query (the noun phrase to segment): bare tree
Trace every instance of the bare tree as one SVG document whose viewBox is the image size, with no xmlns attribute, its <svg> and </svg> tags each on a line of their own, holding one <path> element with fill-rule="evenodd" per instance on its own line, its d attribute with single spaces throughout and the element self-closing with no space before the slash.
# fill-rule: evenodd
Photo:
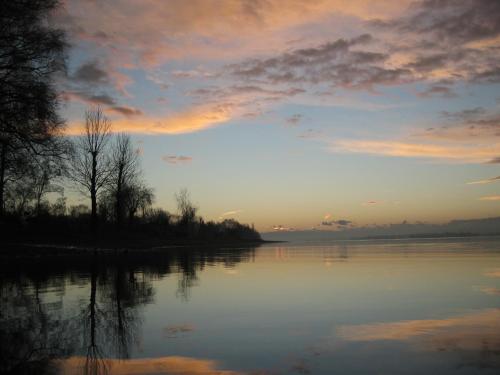
<svg viewBox="0 0 500 375">
<path fill-rule="evenodd" d="M 75 143 L 75 147 L 72 159 L 71 172 L 70 176 L 85 192 L 90 194 L 91 204 L 91 221 L 92 229 L 96 230 L 97 224 L 97 199 L 99 191 L 108 183 L 111 174 L 110 161 L 106 151 L 111 135 L 111 123 L 108 118 L 104 115 L 100 106 L 86 111 L 84 134 Z"/>
<path fill-rule="evenodd" d="M 112 195 L 114 196 L 114 203 L 115 217 L 118 224 L 122 223 L 125 211 L 126 200 L 127 191 L 137 182 L 140 172 L 138 154 L 133 148 L 130 136 L 122 133 L 117 136 L 113 147 L 112 156 L 112 170 L 110 182 Z"/>
</svg>

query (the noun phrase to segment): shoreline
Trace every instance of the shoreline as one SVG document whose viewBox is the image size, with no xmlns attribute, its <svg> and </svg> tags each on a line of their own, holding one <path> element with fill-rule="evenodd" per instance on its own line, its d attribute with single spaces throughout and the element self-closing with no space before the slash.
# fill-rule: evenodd
<svg viewBox="0 0 500 375">
<path fill-rule="evenodd" d="M 0 258 L 36 257 L 57 256 L 105 255 L 117 255 L 134 253 L 135 254 L 156 253 L 160 254 L 172 250 L 195 250 L 201 248 L 209 248 L 213 249 L 217 248 L 230 249 L 254 247 L 258 247 L 264 244 L 277 243 L 282 243 L 287 241 L 255 240 L 247 241 L 183 241 L 165 244 L 156 243 L 154 244 L 134 244 L 126 246 L 122 244 L 112 244 L 105 242 L 101 243 L 97 242 L 78 245 L 71 243 L 64 244 L 60 243 L 24 242 L 8 242 L 2 243 L 2 250 L 0 250 Z"/>
</svg>

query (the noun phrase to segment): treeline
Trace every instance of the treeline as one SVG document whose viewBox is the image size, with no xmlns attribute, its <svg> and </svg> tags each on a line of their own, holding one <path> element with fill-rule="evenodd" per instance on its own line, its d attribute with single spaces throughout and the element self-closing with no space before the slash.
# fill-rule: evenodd
<svg viewBox="0 0 500 375">
<path fill-rule="evenodd" d="M 254 229 L 231 220 L 220 222 L 206 222 L 197 215 L 197 208 L 191 203 L 187 189 L 177 194 L 178 214 L 172 214 L 160 208 L 153 208 L 154 192 L 143 179 L 139 152 L 134 148 L 130 135 L 113 133 L 110 121 L 99 107 L 88 109 L 85 114 L 85 125 L 80 136 L 71 138 L 64 136 L 65 123 L 59 115 L 60 97 L 55 84 L 57 76 L 65 73 L 67 45 L 64 32 L 51 26 L 50 15 L 57 5 L 57 0 L 5 1 L 0 7 L 0 20 L 2 31 L 0 35 L 0 222 L 3 239 L 41 239 L 56 240 L 108 239 L 112 241 L 159 241 L 185 239 L 194 240 L 260 240 L 260 236 Z M 90 205 L 68 205 L 65 193 L 68 189 L 76 190 L 89 199 Z"/>
<path fill-rule="evenodd" d="M 6 184 L 5 206 L 3 214 L 4 239 L 22 238 L 27 240 L 74 243 L 96 242 L 121 246 L 162 245 L 196 240 L 203 241 L 260 241 L 260 236 L 253 228 L 230 219 L 219 222 L 206 221 L 197 215 L 197 208 L 191 201 L 187 189 L 183 189 L 175 195 L 178 213 L 172 214 L 160 208 L 153 208 L 155 197 L 152 188 L 148 187 L 143 178 L 139 150 L 134 148 L 130 135 L 122 133 L 113 134 L 110 121 L 98 106 L 86 112 L 83 134 L 74 139 L 61 142 L 66 148 L 59 158 L 38 157 L 36 164 L 24 165 L 22 176 Z M 90 207 L 82 204 L 68 206 L 64 193 L 67 188 L 78 191 L 90 200 Z M 48 198 L 52 195 L 52 203 Z"/>
</svg>

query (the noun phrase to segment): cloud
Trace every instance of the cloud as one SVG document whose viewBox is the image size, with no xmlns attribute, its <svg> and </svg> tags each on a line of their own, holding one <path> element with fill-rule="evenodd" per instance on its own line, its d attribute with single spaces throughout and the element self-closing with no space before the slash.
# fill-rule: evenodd
<svg viewBox="0 0 500 375">
<path fill-rule="evenodd" d="M 235 1 L 231 0 L 211 0 L 171 1 L 166 8 L 161 2 L 146 0 L 140 2 L 129 0 L 110 0 L 104 3 L 89 1 L 67 0 L 64 11 L 58 14 L 58 20 L 78 42 L 94 45 L 110 55 L 116 64 L 140 66 L 159 66 L 168 61 L 190 57 L 197 59 L 216 59 L 222 57 L 234 57 L 235 53 L 249 55 L 257 50 L 274 51 L 278 45 L 282 45 L 296 35 L 298 28 L 316 23 L 327 23 L 331 31 L 335 23 L 331 23 L 331 18 L 342 19 L 347 15 L 352 19 L 366 19 L 376 17 L 385 17 L 397 14 L 408 5 L 409 0 L 404 0 L 381 5 L 367 0 L 352 0 L 348 2 L 341 0 L 314 1 L 298 0 Z"/>
<path fill-rule="evenodd" d="M 106 88 L 114 90 L 122 96 L 130 96 L 125 87 L 133 82 L 132 78 L 128 75 L 118 70 L 118 68 L 108 61 L 102 62 L 96 60 L 92 60 L 82 64 L 71 74 L 66 79 L 61 82 L 67 90 L 92 92 L 97 87 Z"/>
<path fill-rule="evenodd" d="M 109 110 L 128 118 L 115 125 L 132 132 L 176 134 L 203 130 L 233 118 L 254 118 L 266 112 L 266 107 L 291 98 L 321 102 L 320 92 L 335 92 L 340 95 L 347 90 L 366 90 L 373 93 L 383 87 L 419 82 L 425 86 L 416 95 L 420 97 L 452 97 L 456 95 L 454 84 L 458 82 L 500 82 L 498 38 L 498 4 L 491 0 L 396 1 L 379 3 L 367 0 L 323 0 L 314 2 L 302 0 L 271 0 L 250 2 L 220 1 L 193 0 L 189 2 L 172 1 L 167 8 L 157 1 L 112 0 L 105 2 L 67 0 L 58 20 L 70 33 L 76 46 L 89 55 L 70 77 L 77 85 L 108 85 L 122 95 L 130 95 L 126 90 L 132 81 L 130 71 L 143 70 L 145 78 L 170 91 L 180 90 L 181 78 L 196 84 L 188 93 L 182 110 L 167 117 L 144 115 L 145 109 L 107 103 Z M 226 111 L 207 121 L 203 113 L 215 111 L 217 106 L 226 107 Z M 301 119 L 291 116 L 286 121 L 292 125 L 299 123 Z M 82 100 L 99 101 L 88 93 Z M 201 82 L 220 86 L 200 87 Z M 498 154 L 489 160 L 497 162 Z"/>
<path fill-rule="evenodd" d="M 310 128 L 308 129 L 297 136 L 298 138 L 307 139 L 311 139 L 320 140 L 324 138 L 324 136 L 323 131 Z"/>
<path fill-rule="evenodd" d="M 474 108 L 466 109 L 459 111 L 453 112 L 443 111 L 442 114 L 445 117 L 454 121 L 465 122 L 470 122 L 475 120 L 487 114 L 487 110 L 482 107 L 476 107 Z"/>
<path fill-rule="evenodd" d="M 474 81 L 478 83 L 499 83 L 500 81 L 500 68 L 497 67 L 495 68 L 488 69 L 474 75 L 472 79 Z"/>
<path fill-rule="evenodd" d="M 74 101 L 81 102 L 87 105 L 91 106 L 100 105 L 105 107 L 105 111 L 115 113 L 126 117 L 143 115 L 143 112 L 139 109 L 134 107 L 128 106 L 121 106 L 117 104 L 114 98 L 109 95 L 104 93 L 98 94 L 92 94 L 82 90 L 78 91 L 63 91 L 61 95 L 62 99 L 68 101 Z"/>
<path fill-rule="evenodd" d="M 500 34 L 500 5 L 498 1 L 494 0 L 426 0 L 415 3 L 410 9 L 409 14 L 398 19 L 387 21 L 376 21 L 372 23 L 379 27 L 393 29 L 401 33 L 412 33 L 419 34 L 436 42 L 445 43 L 449 45 L 467 43 L 480 40 L 495 38 Z"/>
<path fill-rule="evenodd" d="M 231 111 L 233 117 L 238 118 L 254 118 L 266 113 L 265 108 L 270 105 L 282 100 L 305 93 L 305 89 L 294 87 L 289 87 L 281 89 L 280 87 L 269 87 L 265 85 L 246 85 L 238 84 L 219 87 L 215 86 L 207 86 L 192 90 L 187 93 L 188 96 L 195 99 L 195 103 L 206 106 L 221 107 Z"/>
<path fill-rule="evenodd" d="M 333 88 L 374 90 L 374 86 L 400 85 L 415 82 L 422 82 L 430 86 L 416 94 L 421 97 L 441 96 L 450 98 L 457 95 L 450 86 L 457 81 L 476 82 L 500 82 L 500 69 L 496 62 L 500 56 L 500 50 L 494 48 L 495 44 L 477 43 L 500 37 L 498 2 L 494 0 L 484 0 L 478 4 L 472 0 L 466 1 L 443 0 L 417 2 L 404 14 L 392 19 L 371 21 L 365 24 L 370 32 L 351 39 L 342 38 L 325 42 L 311 47 L 289 50 L 264 58 L 251 59 L 228 66 L 233 74 L 239 78 L 277 84 L 288 84 L 302 82 L 314 85 L 328 84 Z M 427 36 L 423 41 L 422 35 Z"/>
<path fill-rule="evenodd" d="M 499 44 L 494 42 L 500 35 L 500 4 L 495 0 L 439 0 L 425 0 L 413 4 L 404 15 L 388 20 L 376 20 L 369 22 L 374 28 L 373 32 L 382 36 L 391 47 L 393 55 L 405 55 L 407 62 L 403 66 L 409 68 L 421 81 L 430 81 L 437 78 L 441 79 L 446 78 L 452 83 L 457 81 L 474 82 L 498 82 L 500 75 L 500 70 L 497 63 L 500 51 L 492 46 Z M 423 92 L 421 96 L 430 96 L 434 94 L 450 97 L 454 95 L 447 86 L 433 86 Z"/>
<path fill-rule="evenodd" d="M 285 121 L 291 126 L 295 126 L 299 124 L 303 118 L 303 115 L 301 114 L 295 114 L 291 116 L 286 118 Z"/>
<path fill-rule="evenodd" d="M 104 84 L 109 82 L 109 76 L 107 72 L 103 69 L 102 69 L 97 61 L 91 61 L 85 63 L 78 67 L 76 71 L 73 73 L 72 78 L 75 80 L 89 84 Z"/>
<path fill-rule="evenodd" d="M 194 69 L 192 70 L 175 70 L 171 72 L 172 77 L 177 78 L 213 78 L 218 76 L 218 74 L 214 72 L 212 72 L 202 69 Z"/>
<path fill-rule="evenodd" d="M 480 197 L 479 200 L 484 201 L 500 201 L 500 195 L 494 195 L 492 196 L 488 196 Z"/>
<path fill-rule="evenodd" d="M 496 177 L 490 178 L 482 180 L 479 180 L 466 183 L 470 185 L 473 184 L 487 184 L 492 183 L 498 181 L 500 181 L 500 176 L 498 176 Z"/>
<path fill-rule="evenodd" d="M 420 98 L 455 97 L 462 87 L 456 83 L 500 82 L 498 4 L 488 0 L 393 1 L 380 4 L 367 0 L 339 1 L 271 0 L 251 2 L 217 1 L 217 6 L 206 0 L 172 1 L 167 8 L 157 1 L 111 0 L 105 3 L 68 0 L 60 20 L 69 31 L 77 48 L 88 55 L 70 76 L 69 97 L 87 104 L 100 104 L 119 118 L 113 120 L 114 130 L 145 134 L 180 134 L 203 131 L 235 119 L 252 119 L 270 112 L 269 107 L 288 102 L 312 105 L 326 102 L 323 93 L 335 94 L 330 102 L 341 106 L 347 91 L 362 90 L 377 94 L 385 87 L 419 83 L 419 89 L 410 88 Z M 500 163 L 497 136 L 500 132 L 494 114 L 478 113 L 468 119 L 448 116 L 448 121 L 462 121 L 464 126 L 440 127 L 414 137 L 374 140 L 369 144 L 362 140 L 341 139 L 331 142 L 329 149 L 336 152 L 362 152 L 353 148 L 367 144 L 366 153 L 393 156 L 473 163 Z M 133 102 L 133 97 L 126 90 L 136 76 L 143 76 L 163 89 L 168 87 L 167 100 L 180 109 L 167 115 L 146 113 L 149 109 Z M 299 133 L 298 138 L 324 140 L 324 134 L 313 128 Z M 299 113 L 285 118 L 286 124 L 294 126 L 305 120 Z M 70 124 L 69 134 L 78 134 L 78 124 Z M 131 97 L 123 104 L 117 94 Z M 92 93 L 95 88 L 112 94 Z"/>
<path fill-rule="evenodd" d="M 103 92 L 96 94 L 94 92 L 97 86 L 102 92 L 103 89 L 114 90 L 119 94 L 126 97 L 128 94 L 125 89 L 125 86 L 132 82 L 130 77 L 109 67 L 103 67 L 102 64 L 96 61 L 90 61 L 79 66 L 72 75 L 70 75 L 68 80 L 63 81 L 62 85 L 65 89 L 62 93 L 63 100 L 72 101 L 78 101 L 88 105 L 101 105 L 105 106 L 107 111 L 116 113 L 127 117 L 141 115 L 144 113 L 139 109 L 129 106 L 118 105 L 115 99 L 107 93 Z"/>
<path fill-rule="evenodd" d="M 285 227 L 281 225 L 276 225 L 271 228 L 275 231 L 282 232 L 296 231 L 295 230 L 295 228 L 291 227 Z"/>
<path fill-rule="evenodd" d="M 344 227 L 349 226 L 353 223 L 349 220 L 341 219 L 337 220 L 330 220 L 328 221 L 326 220 L 321 223 L 321 225 L 326 226 L 331 226 L 335 225 L 340 227 Z"/>
<path fill-rule="evenodd" d="M 63 91 L 61 94 L 62 98 L 67 101 L 79 101 L 89 105 L 104 105 L 113 106 L 116 104 L 115 100 L 109 95 L 104 93 L 98 94 L 93 94 L 83 91 Z"/>
<path fill-rule="evenodd" d="M 410 68 L 415 70 L 419 72 L 428 72 L 445 66 L 448 61 L 453 58 L 457 57 L 446 53 L 437 53 L 425 56 L 419 56 L 412 62 L 406 65 Z"/>
<path fill-rule="evenodd" d="M 386 140 L 348 140 L 341 140 L 330 142 L 330 151 L 335 152 L 361 153 L 366 154 L 397 157 L 412 158 L 435 159 L 445 161 L 449 161 L 467 163 L 485 163 L 498 155 L 500 148 L 500 142 L 491 144 L 477 145 L 466 143 L 428 143 L 412 141 Z"/>
<path fill-rule="evenodd" d="M 188 108 L 172 114 L 168 116 L 159 118 L 144 116 L 130 116 L 126 118 L 116 119 L 112 120 L 112 130 L 116 132 L 125 132 L 143 134 L 171 134 L 169 135 L 190 133 L 207 129 L 216 126 L 229 120 L 235 115 L 235 110 L 232 103 L 218 105 L 206 106 L 206 105 Z M 82 133 L 83 129 L 83 125 L 78 123 L 70 123 L 65 132 L 69 135 L 77 135 Z"/>
<path fill-rule="evenodd" d="M 417 96 L 424 98 L 434 97 L 438 96 L 439 97 L 450 98 L 457 97 L 452 88 L 442 85 L 433 85 L 428 88 L 418 93 Z"/>
<path fill-rule="evenodd" d="M 488 109 L 481 107 L 474 108 L 453 112 L 444 111 L 442 114 L 446 121 L 443 125 L 430 129 L 426 132 L 418 135 L 423 138 L 440 138 L 456 140 L 469 141 L 472 139 L 481 141 L 485 140 L 491 142 L 496 139 L 500 139 L 500 113 L 496 108 Z"/>
<path fill-rule="evenodd" d="M 173 165 L 182 164 L 187 164 L 192 162 L 192 157 L 184 156 L 166 155 L 161 157 L 162 160 L 170 164 L 175 164 Z"/>
<path fill-rule="evenodd" d="M 351 39 L 339 39 L 314 47 L 298 49 L 265 59 L 252 59 L 236 64 L 229 65 L 228 68 L 234 76 L 247 80 L 260 80 L 272 84 L 289 84 L 294 83 L 329 84 L 333 87 L 353 89 L 365 89 L 372 90 L 374 85 L 390 85 L 411 82 L 413 79 L 408 69 L 387 67 L 384 63 L 388 60 L 389 55 L 380 52 L 356 50 L 352 49 L 357 46 L 369 44 L 373 39 L 370 34 L 363 34 Z"/>
<path fill-rule="evenodd" d="M 123 115 L 127 117 L 132 116 L 138 116 L 143 114 L 144 113 L 140 110 L 136 108 L 127 106 L 113 106 L 107 109 L 110 111 L 115 112 Z"/>
<path fill-rule="evenodd" d="M 365 203 L 364 201 L 363 206 L 372 206 L 377 205 L 383 202 L 372 200 L 366 202 Z"/>
<path fill-rule="evenodd" d="M 347 226 L 352 224 L 352 222 L 348 220 L 342 219 L 338 220 L 335 223 L 340 226 Z"/>
<path fill-rule="evenodd" d="M 244 211 L 242 210 L 231 210 L 233 211 L 229 211 L 222 213 L 219 217 L 219 219 L 222 219 L 229 216 L 234 216 Z"/>
<path fill-rule="evenodd" d="M 272 88 L 256 85 L 231 85 L 224 87 L 204 87 L 190 91 L 189 95 L 203 100 L 216 101 L 224 100 L 225 101 L 232 101 L 244 99 L 245 101 L 258 99 L 261 101 L 275 101 L 289 97 L 292 97 L 306 92 L 306 90 L 300 88 L 292 87 L 281 89 Z"/>
</svg>

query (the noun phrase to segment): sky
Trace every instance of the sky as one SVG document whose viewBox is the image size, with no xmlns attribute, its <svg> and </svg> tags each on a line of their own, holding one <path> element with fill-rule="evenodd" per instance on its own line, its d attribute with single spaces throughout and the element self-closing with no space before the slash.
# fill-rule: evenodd
<svg viewBox="0 0 500 375">
<path fill-rule="evenodd" d="M 496 0 L 427 0 L 423 1 L 323 0 L 141 0 L 64 0 L 54 19 L 69 33 L 68 73 L 60 81 L 63 102 L 62 111 L 70 135 L 80 134 L 85 109 L 99 104 L 111 120 L 115 132 L 130 132 L 142 158 L 144 180 L 155 189 L 156 205 L 175 213 L 174 193 L 185 186 L 206 220 L 234 219 L 253 224 L 260 231 L 315 228 L 326 230 L 404 222 L 442 223 L 451 220 L 500 216 L 500 2 Z M 87 203 L 82 196 L 75 201 Z"/>
</svg>

